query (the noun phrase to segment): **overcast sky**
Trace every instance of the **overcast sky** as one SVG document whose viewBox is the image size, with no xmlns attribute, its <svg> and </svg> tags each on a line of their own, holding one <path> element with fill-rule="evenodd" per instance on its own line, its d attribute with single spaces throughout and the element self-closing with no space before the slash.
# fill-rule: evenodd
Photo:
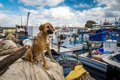
<svg viewBox="0 0 120 80">
<path fill-rule="evenodd" d="M 32 13 L 30 14 L 29 25 L 39 25 L 45 22 L 50 22 L 55 26 L 64 26 L 64 25 L 68 26 L 72 26 L 79 27 L 77 26 L 84 27 L 85 24 L 87 20 L 94 20 L 98 22 L 106 20 L 105 19 L 105 17 L 108 21 L 113 22 L 115 19 L 115 17 L 118 18 L 120 17 L 120 0 L 0 0 L 0 26 L 15 26 L 16 24 L 20 24 L 22 23 L 20 21 L 22 16 L 22 20 L 23 24 L 26 24 L 27 11 L 28 12 Z"/>
</svg>

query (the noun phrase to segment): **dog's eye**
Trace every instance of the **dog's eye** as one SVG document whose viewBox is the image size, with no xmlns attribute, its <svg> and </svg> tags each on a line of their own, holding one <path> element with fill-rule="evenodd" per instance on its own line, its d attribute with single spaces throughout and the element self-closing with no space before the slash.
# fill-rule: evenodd
<svg viewBox="0 0 120 80">
<path fill-rule="evenodd" d="M 49 28 L 49 26 L 46 27 Z"/>
</svg>

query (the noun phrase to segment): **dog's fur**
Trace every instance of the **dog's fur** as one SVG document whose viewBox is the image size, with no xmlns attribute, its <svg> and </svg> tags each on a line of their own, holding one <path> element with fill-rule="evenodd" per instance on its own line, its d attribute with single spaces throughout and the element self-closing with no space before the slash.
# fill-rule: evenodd
<svg viewBox="0 0 120 80">
<path fill-rule="evenodd" d="M 48 69 L 48 67 L 46 63 L 45 54 L 44 56 L 44 51 L 47 47 L 48 53 L 50 57 L 53 62 L 56 62 L 53 57 L 50 49 L 49 37 L 49 33 L 48 35 L 47 30 L 51 30 L 54 31 L 55 30 L 51 24 L 50 23 L 46 23 L 41 25 L 40 25 L 39 29 L 40 31 L 37 36 L 35 40 L 34 39 L 33 44 L 28 50 L 22 59 L 30 61 L 33 63 L 35 63 L 37 61 L 37 57 L 41 54 L 42 59 L 44 68 Z"/>
<path fill-rule="evenodd" d="M 5 36 L 5 40 L 11 40 L 15 42 L 20 42 L 20 40 L 15 37 L 12 33 L 8 33 L 6 37 Z"/>
</svg>

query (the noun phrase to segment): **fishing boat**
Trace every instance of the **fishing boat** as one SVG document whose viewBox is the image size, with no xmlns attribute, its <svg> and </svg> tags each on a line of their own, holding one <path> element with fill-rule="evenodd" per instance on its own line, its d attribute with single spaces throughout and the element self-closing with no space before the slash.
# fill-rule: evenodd
<svg viewBox="0 0 120 80">
<path fill-rule="evenodd" d="M 84 67 L 92 76 L 93 77 L 97 80 L 118 80 L 120 79 L 119 75 L 120 77 L 120 66 L 119 61 L 120 63 L 119 55 L 120 57 L 119 51 L 120 53 L 119 40 L 120 36 L 119 35 L 120 33 L 119 29 L 112 28 L 112 29 L 108 27 L 106 28 L 103 27 L 102 29 L 100 28 L 95 30 L 97 31 L 91 36 L 91 34 L 89 35 L 89 39 L 92 40 L 88 42 L 90 43 L 94 43 L 92 42 L 99 43 L 100 43 L 99 47 L 95 48 L 100 54 L 96 54 L 98 55 L 92 53 L 93 49 L 94 50 L 93 48 L 89 48 L 91 49 L 91 53 L 92 55 L 93 56 L 89 57 L 90 54 L 89 53 L 85 55 L 83 52 L 82 55 L 79 51 L 77 54 L 70 53 L 72 54 L 64 54 L 63 52 L 62 57 L 58 58 L 58 63 L 60 60 L 61 65 L 65 66 L 67 66 L 63 64 L 66 63 L 67 65 L 67 59 L 68 61 L 69 67 L 65 67 L 66 74 L 65 75 L 69 72 L 70 72 L 71 68 L 71 66 L 70 68 L 72 62 L 76 63 L 77 62 L 82 62 L 84 66 Z M 108 37 L 109 34 L 109 39 Z"/>
<path fill-rule="evenodd" d="M 55 34 L 51 35 L 50 37 L 51 43 L 52 45 L 56 45 L 56 46 L 60 45 L 60 47 L 61 47 L 72 50 L 73 51 L 78 51 L 82 49 L 83 45 L 84 44 L 86 40 L 88 40 L 89 35 L 87 33 L 86 34 L 84 29 L 79 29 L 82 31 L 77 32 L 77 30 L 75 27 L 76 31 L 72 30 L 74 31 L 69 30 L 72 28 L 64 28 L 68 30 L 64 31 L 59 30 L 59 31 L 56 30 Z"/>
</svg>

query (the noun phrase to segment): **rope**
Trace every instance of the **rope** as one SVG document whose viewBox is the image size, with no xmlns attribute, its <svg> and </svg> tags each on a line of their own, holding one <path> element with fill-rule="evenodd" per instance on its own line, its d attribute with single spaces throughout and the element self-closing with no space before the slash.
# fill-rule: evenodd
<svg viewBox="0 0 120 80">
<path fill-rule="evenodd" d="M 46 74 L 49 76 L 50 80 L 57 80 L 55 78 L 46 71 L 44 67 L 40 67 L 46 72 Z"/>
</svg>

